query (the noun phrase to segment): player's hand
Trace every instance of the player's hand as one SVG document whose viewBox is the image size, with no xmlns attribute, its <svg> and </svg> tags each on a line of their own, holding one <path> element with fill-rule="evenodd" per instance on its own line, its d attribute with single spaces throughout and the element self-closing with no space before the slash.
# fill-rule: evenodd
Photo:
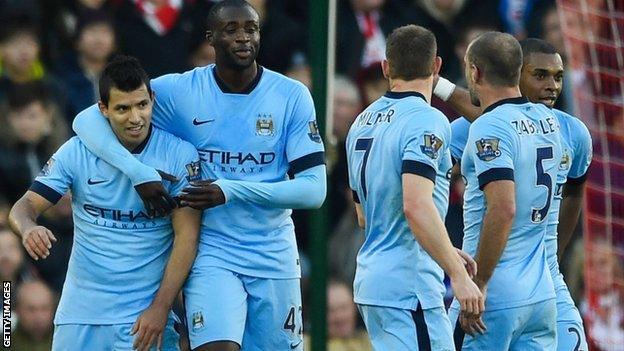
<svg viewBox="0 0 624 351">
<path fill-rule="evenodd" d="M 451 283 L 454 294 L 457 300 L 459 301 L 461 313 L 465 315 L 468 318 L 479 318 L 485 309 L 484 294 L 468 275 L 464 273 L 465 274 L 460 274 L 456 277 L 451 277 Z"/>
<path fill-rule="evenodd" d="M 156 181 L 139 184 L 135 188 L 135 189 L 143 201 L 148 214 L 153 217 L 163 217 L 171 213 L 171 211 L 177 207 L 177 203 L 175 201 L 167 192 L 163 186 L 162 182 Z M 161 171 L 157 170 L 163 180 L 167 180 L 175 183 L 179 180 L 174 176 Z"/>
<path fill-rule="evenodd" d="M 150 305 L 150 307 L 143 311 L 133 326 L 130 334 L 135 336 L 133 346 L 133 348 L 140 351 L 149 350 L 154 343 L 157 342 L 157 349 L 160 350 L 161 348 L 164 330 L 166 325 L 169 313 L 169 309 L 168 308 L 156 305 Z"/>
<path fill-rule="evenodd" d="M 198 210 L 202 210 L 214 207 L 225 203 L 226 201 L 225 196 L 221 188 L 217 185 L 213 183 L 213 180 L 201 180 L 199 181 L 191 182 L 191 187 L 184 188 L 181 195 L 178 196 L 181 206 L 188 206 Z"/>
<path fill-rule="evenodd" d="M 468 254 L 460 249 L 456 248 L 456 251 L 462 260 L 463 263 L 471 279 L 475 277 L 477 273 L 477 264 L 473 257 Z"/>
<path fill-rule="evenodd" d="M 460 312 L 459 320 L 461 326 L 465 333 L 470 334 L 468 335 L 474 336 L 477 334 L 484 334 L 487 329 L 482 319 L 482 315 L 476 316 L 468 316 L 465 314 Z"/>
<path fill-rule="evenodd" d="M 29 255 L 35 260 L 44 259 L 48 257 L 50 253 L 49 250 L 52 246 L 52 243 L 56 242 L 57 240 L 50 230 L 42 226 L 34 226 L 22 234 L 22 243 Z"/>
</svg>

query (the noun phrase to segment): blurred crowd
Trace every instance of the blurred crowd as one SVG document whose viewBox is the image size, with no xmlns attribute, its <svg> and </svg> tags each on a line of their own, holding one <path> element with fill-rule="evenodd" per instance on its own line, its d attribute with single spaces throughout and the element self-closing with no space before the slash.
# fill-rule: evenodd
<svg viewBox="0 0 624 351">
<path fill-rule="evenodd" d="M 14 350 L 49 350 L 56 298 L 61 292 L 72 244 L 71 204 L 68 196 L 46 213 L 42 221 L 59 239 L 46 260 L 33 262 L 25 253 L 18 238 L 5 227 L 8 209 L 25 191 L 55 150 L 72 135 L 71 122 L 78 112 L 96 102 L 98 98 L 98 78 L 108 60 L 116 53 L 129 54 L 139 59 L 151 77 L 187 70 L 214 62 L 214 52 L 204 39 L 206 16 L 214 0 L 0 0 L 0 157 L 0 276 L 14 283 Z M 505 30 L 518 38 L 539 37 L 553 44 L 566 60 L 562 32 L 554 0 L 337 0 L 336 74 L 334 78 L 334 109 L 326 140 L 330 181 L 328 194 L 330 233 L 328 240 L 328 254 L 331 280 L 328 284 L 328 305 L 329 351 L 370 349 L 353 301 L 351 288 L 355 272 L 357 252 L 365 237 L 358 227 L 347 182 L 345 140 L 350 124 L 361 110 L 388 90 L 379 62 L 385 58 L 385 37 L 397 26 L 414 23 L 430 28 L 437 37 L 439 55 L 444 59 L 441 75 L 461 85 L 463 81 L 463 59 L 468 43 L 481 33 L 490 30 Z M 283 73 L 311 87 L 311 70 L 308 59 L 309 0 L 249 0 L 261 17 L 261 44 L 258 61 L 264 67 Z M 562 265 L 576 302 L 583 302 L 583 245 L 578 239 Z M 446 223 L 454 244 L 461 246 L 463 182 L 455 178 L 452 187 L 449 213 Z M 307 221 L 306 212 L 295 212 L 297 238 L 304 262 L 304 287 L 308 286 L 305 257 L 309 255 Z M 571 87 L 575 70 L 566 69 L 564 91 L 556 107 L 574 114 Z M 613 278 L 623 269 L 621 261 L 605 252 L 598 263 Z M 624 313 L 607 318 L 603 333 L 624 334 Z M 605 293 L 624 312 L 624 292 L 609 288 Z M 433 104 L 453 119 L 459 116 L 435 98 Z M 588 313 L 587 318 L 604 320 L 597 312 Z"/>
</svg>

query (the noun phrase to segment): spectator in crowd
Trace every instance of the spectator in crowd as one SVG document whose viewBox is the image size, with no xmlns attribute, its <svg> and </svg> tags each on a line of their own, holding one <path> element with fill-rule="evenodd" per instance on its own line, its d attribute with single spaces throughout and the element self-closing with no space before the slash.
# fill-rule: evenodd
<svg viewBox="0 0 624 351">
<path fill-rule="evenodd" d="M 395 28 L 408 23 L 400 14 L 404 11 L 402 6 L 398 1 L 374 0 L 339 0 L 338 5 L 337 32 L 336 37 L 336 72 L 355 78 L 360 70 L 385 59 L 386 37 Z"/>
<path fill-rule="evenodd" d="M 213 48 L 204 37 L 195 38 L 190 47 L 190 51 L 188 61 L 189 68 L 193 68 L 206 66 L 215 62 L 215 52 Z"/>
<path fill-rule="evenodd" d="M 58 114 L 46 88 L 41 82 L 34 82 L 14 86 L 9 92 L 7 100 L 8 111 L 0 113 L 0 125 L 7 127 L 0 128 L 0 195 L 5 196 L 10 204 L 15 203 L 28 188 L 52 154 L 68 137 L 67 127 L 64 119 Z M 42 222 L 58 234 L 59 242 L 53 249 L 50 256 L 45 264 L 40 261 L 34 263 L 42 278 L 56 291 L 60 291 L 63 284 L 72 243 L 72 230 L 70 198 L 66 196 L 42 218 Z"/>
<path fill-rule="evenodd" d="M 17 289 L 16 308 L 16 312 L 18 320 L 16 328 L 12 336 L 12 350 L 17 351 L 46 351 L 50 350 L 52 345 L 53 323 L 53 318 L 56 306 L 56 297 L 50 288 L 42 281 L 37 280 L 24 283 Z"/>
<path fill-rule="evenodd" d="M 381 96 L 389 89 L 387 80 L 384 76 L 382 71 L 381 62 L 375 62 L 364 68 L 358 73 L 357 80 L 358 86 L 360 90 L 362 105 L 365 106 L 370 104 Z"/>
<path fill-rule="evenodd" d="M 32 266 L 25 260 L 25 256 L 19 238 L 11 232 L 11 230 L 6 227 L 0 227 L 0 278 L 4 281 L 8 281 L 12 282 L 12 293 L 15 293 L 20 285 L 25 282 L 35 279 L 36 273 Z"/>
<path fill-rule="evenodd" d="M 594 239 L 589 245 L 590 254 L 585 278 L 588 289 L 587 295 L 582 307 L 587 324 L 588 341 L 594 350 L 611 350 L 614 345 L 624 345 L 624 256 L 618 256 L 618 250 L 624 255 L 624 250 L 613 246 L 613 244 L 603 239 Z"/>
<path fill-rule="evenodd" d="M 59 115 L 47 89 L 41 82 L 32 82 L 14 86 L 8 92 L 7 110 L 0 115 L 1 125 L 6 126 L 0 129 L 1 138 L 0 143 L 0 194 L 4 195 L 10 203 L 16 202 L 30 185 L 46 161 L 50 158 L 52 154 L 68 137 L 67 126 Z"/>
<path fill-rule="evenodd" d="M 454 58 L 459 64 L 457 68 L 460 68 L 451 74 L 456 78 L 455 83 L 466 88 L 467 85 L 465 80 L 464 67 L 464 58 L 469 44 L 480 35 L 488 31 L 494 31 L 498 29 L 495 26 L 488 22 L 474 21 L 466 21 L 457 27 L 457 34 L 455 38 L 454 52 L 455 56 Z M 443 66 L 447 63 L 443 62 Z"/>
<path fill-rule="evenodd" d="M 337 223 L 330 239 L 328 256 L 329 264 L 329 272 L 334 276 L 341 280 L 350 282 L 354 281 L 357 262 L 357 254 L 365 240 L 365 235 L 363 230 L 358 225 L 354 206 L 346 206 L 342 212 L 342 216 Z M 352 199 L 351 190 L 346 190 L 340 193 L 345 196 L 346 203 L 351 203 Z"/>
<path fill-rule="evenodd" d="M 350 285 L 344 282 L 336 280 L 329 280 L 327 287 L 327 326 L 328 330 L 327 351 L 348 351 L 352 350 L 363 351 L 370 351 L 372 348 L 366 332 L 362 329 L 357 327 L 358 321 L 356 306 L 353 300 L 353 295 Z M 309 338 L 305 338 L 309 344 Z"/>
<path fill-rule="evenodd" d="M 191 51 L 191 45 L 195 42 L 194 38 L 206 29 L 207 6 L 204 7 L 205 1 L 179 0 L 122 0 L 120 5 L 115 8 L 115 27 L 117 31 L 120 51 L 124 53 L 138 58 L 147 72 L 153 78 L 167 73 L 182 72 L 188 69 L 188 55 Z"/>
<path fill-rule="evenodd" d="M 36 26 L 27 19 L 19 17 L 6 21 L 0 29 L 0 101 L 4 101 L 8 93 L 15 85 L 35 81 L 41 81 L 51 93 L 51 97 L 53 98 L 63 114 L 66 101 L 60 84 L 47 72 L 40 59 L 40 43 L 39 34 Z"/>
<path fill-rule="evenodd" d="M 262 43 L 258 55 L 258 63 L 272 70 L 284 73 L 290 68 L 295 67 L 302 62 L 301 59 L 297 60 L 296 56 L 300 56 L 306 51 L 306 40 L 304 31 L 300 24 L 287 16 L 280 11 L 274 9 L 269 1 L 265 0 L 249 0 L 248 2 L 255 8 L 259 15 L 260 21 L 260 31 L 262 34 Z"/>
<path fill-rule="evenodd" d="M 302 83 L 309 89 L 312 90 L 312 75 L 311 68 L 308 63 L 306 57 L 304 53 L 300 51 L 294 53 L 291 59 L 290 64 L 284 73 L 285 75 Z"/>
<path fill-rule="evenodd" d="M 334 86 L 332 132 L 334 138 L 334 145 L 333 152 L 329 153 L 328 161 L 329 167 L 329 188 L 328 195 L 330 198 L 329 204 L 331 207 L 330 214 L 330 227 L 334 228 L 346 212 L 352 217 L 351 202 L 346 201 L 345 195 L 349 189 L 347 182 L 347 171 L 345 142 L 347 134 L 351 125 L 355 118 L 362 110 L 362 105 L 358 89 L 354 82 L 345 76 L 337 75 L 334 79 Z M 347 196 L 351 196 L 349 191 Z"/>
<path fill-rule="evenodd" d="M 68 115 L 71 119 L 79 112 L 97 102 L 99 77 L 108 60 L 115 50 L 115 35 L 113 25 L 110 18 L 104 12 L 89 12 L 80 17 L 76 32 L 74 51 L 67 54 L 58 70 L 59 75 L 63 80 L 66 86 L 68 98 Z"/>
</svg>

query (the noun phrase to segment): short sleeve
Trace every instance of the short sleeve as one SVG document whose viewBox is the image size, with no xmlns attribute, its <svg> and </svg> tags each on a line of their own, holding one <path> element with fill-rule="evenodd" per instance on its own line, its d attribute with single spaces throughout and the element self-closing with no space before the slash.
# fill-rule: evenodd
<svg viewBox="0 0 624 351">
<path fill-rule="evenodd" d="M 455 162 L 460 162 L 467 142 L 470 124 L 465 118 L 461 117 L 454 120 L 451 124 L 451 133 L 450 152 L 452 157 Z"/>
<path fill-rule="evenodd" d="M 510 131 L 505 129 L 500 120 L 491 115 L 480 118 L 471 124 L 467 143 L 472 145 L 470 149 L 473 154 L 471 156 L 474 160 L 475 170 L 479 183 L 479 187 L 482 191 L 489 182 L 500 180 L 514 180 L 514 156 L 516 153 L 516 137 Z"/>
<path fill-rule="evenodd" d="M 402 140 L 402 166 L 401 173 L 409 173 L 419 175 L 429 179 L 434 182 L 440 162 L 449 146 L 451 134 L 449 122 L 444 118 L 438 118 L 436 116 L 428 121 L 414 119 L 410 120 L 403 131 Z"/>
<path fill-rule="evenodd" d="M 593 155 L 591 136 L 586 126 L 579 120 L 575 118 L 575 132 L 573 138 L 575 144 L 574 157 L 568 175 L 567 183 L 572 184 L 579 184 L 584 182 L 586 178 L 588 169 L 591 163 Z"/>
<path fill-rule="evenodd" d="M 168 190 L 174 196 L 178 196 L 184 188 L 189 186 L 189 182 L 196 181 L 201 179 L 201 162 L 197 150 L 189 143 L 178 139 L 179 143 L 178 150 L 175 154 L 176 155 L 174 173 L 179 182 L 171 183 Z"/>
<path fill-rule="evenodd" d="M 76 136 L 62 145 L 46 163 L 38 175 L 29 189 L 45 198 L 53 204 L 57 203 L 64 194 L 68 191 L 72 184 L 73 180 L 73 165 L 79 162 L 77 149 L 79 146 Z"/>
<path fill-rule="evenodd" d="M 321 137 L 321 133 L 317 125 L 314 106 L 312 98 L 308 90 L 302 85 L 297 85 L 297 91 L 293 93 L 292 104 L 286 134 L 286 154 L 290 167 L 290 173 L 295 174 L 305 170 L 325 163 L 324 156 L 324 147 Z"/>
</svg>

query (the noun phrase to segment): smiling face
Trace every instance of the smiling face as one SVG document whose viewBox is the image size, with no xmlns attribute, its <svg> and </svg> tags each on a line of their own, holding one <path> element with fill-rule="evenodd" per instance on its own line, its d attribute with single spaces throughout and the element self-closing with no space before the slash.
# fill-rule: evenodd
<svg viewBox="0 0 624 351">
<path fill-rule="evenodd" d="M 236 70 L 243 70 L 254 64 L 258 53 L 260 42 L 260 29 L 258 13 L 250 6 L 244 7 L 226 7 L 220 10 L 218 14 L 218 18 L 211 29 L 207 31 L 207 38 L 209 42 L 215 49 L 216 59 L 217 64 Z"/>
<path fill-rule="evenodd" d="M 108 118 L 114 132 L 120 141 L 127 149 L 132 150 L 138 146 L 147 138 L 151 121 L 153 102 L 153 98 L 144 83 L 138 89 L 128 92 L 122 91 L 114 87 L 110 89 L 110 94 L 107 106 L 101 100 L 99 103 L 100 111 Z"/>
<path fill-rule="evenodd" d="M 563 71 L 563 63 L 559 54 L 532 53 L 525 58 L 521 73 L 520 82 L 520 89 L 523 95 L 527 97 L 532 102 L 537 103 L 541 103 L 551 108 L 553 107 L 562 90 Z"/>
</svg>

